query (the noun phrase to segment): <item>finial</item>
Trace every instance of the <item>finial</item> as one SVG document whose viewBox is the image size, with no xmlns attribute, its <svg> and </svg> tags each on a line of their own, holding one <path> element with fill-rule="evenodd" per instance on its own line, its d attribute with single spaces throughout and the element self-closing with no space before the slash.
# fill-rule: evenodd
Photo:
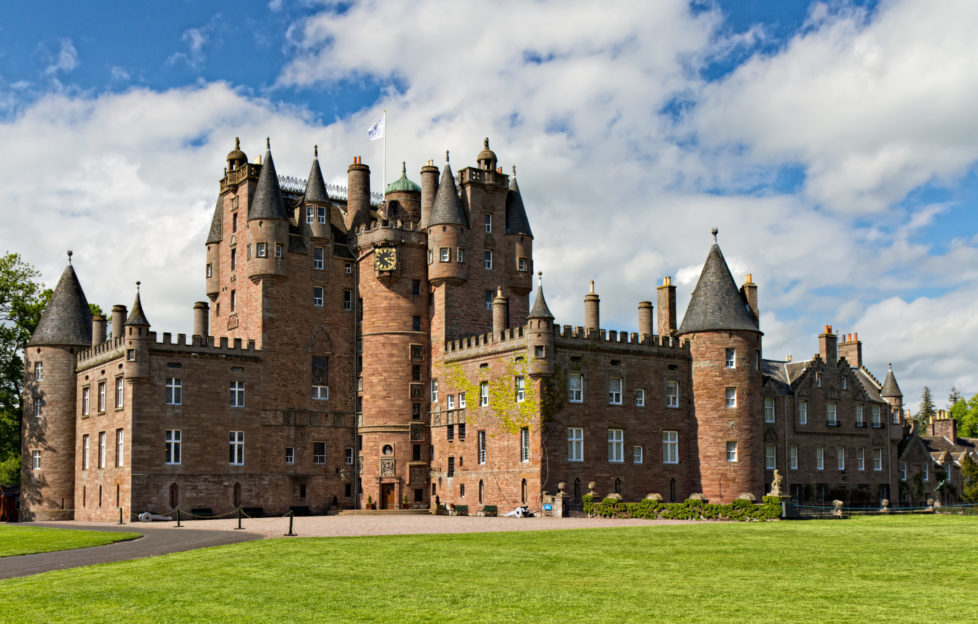
<svg viewBox="0 0 978 624">
<path fill-rule="evenodd" d="M 446 150 L 445 155 L 446 153 L 446 163 L 450 162 L 449 161 L 449 150 Z"/>
<path fill-rule="evenodd" d="M 71 260 L 73 253 L 73 251 L 71 250 L 67 250 L 67 254 L 69 266 L 72 262 Z"/>
<path fill-rule="evenodd" d="M 503 296 L 501 288 L 502 287 L 497 285 L 497 292 L 496 296 L 498 297 L 502 297 Z"/>
<path fill-rule="evenodd" d="M 485 149 L 489 149 L 489 140 L 487 136 L 484 140 L 484 147 Z"/>
<path fill-rule="evenodd" d="M 406 161 L 402 161 L 402 177 L 406 177 Z"/>
<path fill-rule="evenodd" d="M 516 166 L 514 165 L 512 165 L 512 168 L 513 176 L 516 177 Z"/>
<path fill-rule="evenodd" d="M 314 158 L 318 158 L 318 144 L 314 144 Z"/>
<path fill-rule="evenodd" d="M 136 283 L 137 289 L 137 294 L 140 290 L 141 281 L 138 281 L 137 279 Z"/>
<path fill-rule="evenodd" d="M 239 137 L 236 136 L 235 139 L 235 150 L 240 150 L 240 141 Z"/>
<path fill-rule="evenodd" d="M 539 271 L 538 274 L 538 283 L 542 288 L 542 271 Z"/>
<path fill-rule="evenodd" d="M 270 137 L 266 137 L 266 147 L 269 151 L 270 149 Z"/>
<path fill-rule="evenodd" d="M 594 294 L 594 280 L 590 280 L 590 293 Z"/>
<path fill-rule="evenodd" d="M 892 371 L 892 363 L 889 363 L 889 370 Z"/>
<path fill-rule="evenodd" d="M 712 234 L 714 239 L 714 242 L 717 243 L 718 228 L 717 227 L 713 227 L 711 231 Z"/>
</svg>

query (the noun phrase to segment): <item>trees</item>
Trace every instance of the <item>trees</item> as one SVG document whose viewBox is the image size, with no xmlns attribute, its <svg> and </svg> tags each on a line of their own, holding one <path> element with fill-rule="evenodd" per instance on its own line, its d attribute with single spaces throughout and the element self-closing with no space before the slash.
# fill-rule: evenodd
<svg viewBox="0 0 978 624">
<path fill-rule="evenodd" d="M 922 427 L 926 425 L 936 415 L 936 411 L 929 386 L 925 386 L 923 390 L 920 407 L 914 417 L 918 425 Z"/>
<path fill-rule="evenodd" d="M 966 454 L 964 459 L 961 462 L 961 467 L 964 484 L 963 491 L 963 498 L 970 502 L 978 502 L 978 464 L 971 458 L 970 454 Z"/>
</svg>

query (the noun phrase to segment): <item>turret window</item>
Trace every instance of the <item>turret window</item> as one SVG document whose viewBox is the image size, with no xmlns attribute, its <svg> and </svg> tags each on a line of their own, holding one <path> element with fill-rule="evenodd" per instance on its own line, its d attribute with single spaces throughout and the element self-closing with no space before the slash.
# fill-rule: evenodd
<svg viewBox="0 0 978 624">
<path fill-rule="evenodd" d="M 493 256 L 491 250 L 486 250 L 484 253 L 484 262 L 486 270 L 492 270 L 493 266 Z"/>
<path fill-rule="evenodd" d="M 464 249 L 462 248 L 457 248 L 456 251 L 456 259 L 458 263 L 464 263 Z"/>
<path fill-rule="evenodd" d="M 725 367 L 731 369 L 736 367 L 736 350 L 733 348 L 727 348 L 725 351 Z"/>
<path fill-rule="evenodd" d="M 729 387 L 725 389 L 725 404 L 727 408 L 735 408 L 737 405 L 737 393 L 735 387 Z"/>
<path fill-rule="evenodd" d="M 527 262 L 526 258 L 518 258 L 518 271 L 521 272 L 526 272 L 527 270 Z"/>
<path fill-rule="evenodd" d="M 315 216 L 315 206 L 306 206 L 306 223 L 309 224 L 313 223 Z"/>
<path fill-rule="evenodd" d="M 318 220 L 319 224 L 326 224 L 326 208 L 321 206 L 317 208 Z"/>
<path fill-rule="evenodd" d="M 440 248 L 439 252 L 440 254 L 440 262 L 446 263 L 451 261 L 451 248 Z"/>
<path fill-rule="evenodd" d="M 645 393 L 644 389 L 639 389 L 635 391 L 635 405 L 639 407 L 644 407 L 645 403 Z"/>
<path fill-rule="evenodd" d="M 167 378 L 165 386 L 165 403 L 169 405 L 182 405 L 182 380 L 179 378 Z"/>
<path fill-rule="evenodd" d="M 43 365 L 41 361 L 39 361 L 34 363 L 34 377 L 35 381 L 41 381 L 43 376 Z"/>
<path fill-rule="evenodd" d="M 206 265 L 206 278 L 212 278 L 213 274 L 213 270 L 211 262 Z"/>
<path fill-rule="evenodd" d="M 313 305 L 317 307 L 322 307 L 324 304 L 324 291 L 322 287 L 313 287 Z"/>
<path fill-rule="evenodd" d="M 263 258 L 267 257 L 267 244 L 260 242 L 256 244 L 256 256 L 259 258 Z"/>
<path fill-rule="evenodd" d="M 282 246 L 281 244 L 277 243 L 276 243 L 274 248 L 275 258 L 281 259 L 283 255 Z"/>
</svg>

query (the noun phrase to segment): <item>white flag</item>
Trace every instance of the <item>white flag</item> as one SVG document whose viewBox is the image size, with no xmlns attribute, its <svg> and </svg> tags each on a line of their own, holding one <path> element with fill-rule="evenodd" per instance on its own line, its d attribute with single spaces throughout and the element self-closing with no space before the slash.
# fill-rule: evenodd
<svg viewBox="0 0 978 624">
<path fill-rule="evenodd" d="M 382 139 L 384 135 L 385 115 L 377 119 L 368 130 L 368 136 L 370 140 Z"/>
</svg>

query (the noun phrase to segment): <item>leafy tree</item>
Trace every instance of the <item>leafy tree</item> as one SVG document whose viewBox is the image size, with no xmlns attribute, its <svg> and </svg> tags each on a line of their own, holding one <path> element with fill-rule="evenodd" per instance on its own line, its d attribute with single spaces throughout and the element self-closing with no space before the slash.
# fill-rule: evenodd
<svg viewBox="0 0 978 624">
<path fill-rule="evenodd" d="M 955 386 L 952 385 L 949 395 L 948 400 L 948 405 L 947 409 L 949 410 L 960 401 L 964 399 Z"/>
<path fill-rule="evenodd" d="M 962 437 L 974 438 L 978 436 L 978 394 L 967 401 L 961 400 L 951 409 L 951 413 L 956 423 L 957 434 Z"/>
<path fill-rule="evenodd" d="M 961 463 L 962 476 L 964 481 L 963 496 L 968 502 L 978 502 L 978 464 L 971 458 L 970 454 L 966 454 L 964 459 Z"/>
<path fill-rule="evenodd" d="M 923 392 L 919 409 L 914 418 L 920 426 L 924 426 L 937 414 L 929 387 L 925 386 Z"/>
</svg>

